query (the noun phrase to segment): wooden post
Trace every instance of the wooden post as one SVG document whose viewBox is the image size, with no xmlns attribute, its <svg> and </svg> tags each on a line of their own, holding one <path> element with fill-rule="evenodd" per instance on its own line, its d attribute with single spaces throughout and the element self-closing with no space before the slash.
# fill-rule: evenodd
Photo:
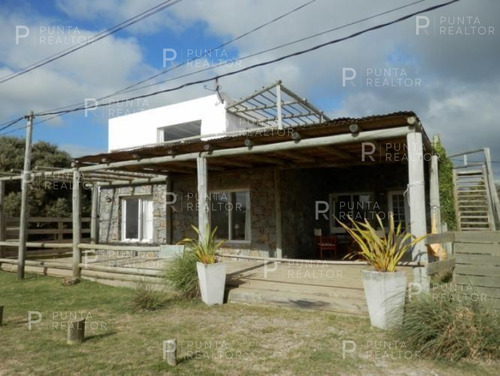
<svg viewBox="0 0 500 376">
<path fill-rule="evenodd" d="M 82 319 L 82 320 L 70 322 L 68 324 L 68 329 L 67 344 L 71 345 L 76 344 L 82 343 L 84 341 L 85 331 L 85 319 Z"/>
<path fill-rule="evenodd" d="M 58 240 L 62 242 L 64 239 L 64 232 L 63 234 L 64 226 L 64 222 L 60 221 L 58 221 L 57 224 L 57 228 L 59 231 L 59 232 L 56 236 L 56 240 Z"/>
<path fill-rule="evenodd" d="M 90 243 L 95 245 L 98 241 L 98 233 L 99 229 L 98 222 L 98 209 L 99 195 L 99 191 L 98 187 L 95 183 L 92 187 L 91 206 L 91 211 L 90 234 Z"/>
<path fill-rule="evenodd" d="M 206 158 L 202 157 L 197 157 L 197 176 L 198 210 L 198 228 L 200 232 L 200 238 L 206 238 L 207 234 L 207 229 L 209 222 L 208 203 L 207 174 L 207 162 Z"/>
<path fill-rule="evenodd" d="M 280 175 L 280 171 L 276 169 L 274 172 L 274 185 L 275 195 L 274 193 L 275 201 L 275 218 L 276 224 L 275 222 L 276 230 L 276 258 L 280 259 L 283 257 L 282 250 L 282 220 L 281 197 L 281 188 Z"/>
<path fill-rule="evenodd" d="M 494 226 L 493 229 L 496 230 L 500 225 L 500 203 L 498 195 L 496 188 L 491 164 L 491 159 L 490 150 L 487 146 L 484 150 L 486 168 L 488 184 L 489 191 L 491 192 L 491 196 L 493 212 L 494 216 L 493 221 Z"/>
<path fill-rule="evenodd" d="M 433 232 L 434 230 L 438 233 L 442 233 L 441 221 L 440 202 L 439 187 L 438 156 L 434 154 L 431 158 L 430 171 L 430 195 L 431 217 L 431 225 Z M 439 140 L 436 134 L 433 139 L 433 144 L 436 144 Z"/>
<path fill-rule="evenodd" d="M 5 200 L 5 183 L 4 181 L 0 181 L 0 241 L 5 241 L 6 239 L 6 229 L 7 227 L 6 222 L 6 218 L 4 206 Z M 3 251 L 4 247 L 0 246 L 0 258 L 4 258 Z"/>
<path fill-rule="evenodd" d="M 20 280 L 24 279 L 25 266 L 26 250 L 27 235 L 29 211 L 28 194 L 29 187 L 28 185 L 31 180 L 31 155 L 32 147 L 33 115 L 33 111 L 31 111 L 27 118 L 28 119 L 26 132 L 24 166 L 21 187 L 22 191 L 21 200 L 21 206 L 19 236 L 18 261 L 17 272 L 17 279 Z"/>
<path fill-rule="evenodd" d="M 3 324 L 3 314 L 4 306 L 0 306 L 0 326 L 4 325 Z"/>
<path fill-rule="evenodd" d="M 276 86 L 276 102 L 277 108 L 276 106 L 277 116 L 278 129 L 283 129 L 282 118 L 282 112 L 281 93 L 281 84 L 279 81 L 278 84 Z"/>
<path fill-rule="evenodd" d="M 172 188 L 173 190 L 172 177 L 167 175 L 166 184 L 166 188 L 167 194 L 166 201 L 167 199 L 166 212 L 166 244 L 172 244 L 173 238 L 172 210 L 173 206 L 172 202 L 174 198 Z"/>
<path fill-rule="evenodd" d="M 410 216 L 410 228 L 412 236 L 419 237 L 427 233 L 424 170 L 424 162 L 422 134 L 418 132 L 414 132 L 407 135 L 408 165 L 408 172 L 409 180 L 408 189 Z M 412 248 L 412 261 L 418 262 L 426 264 L 428 260 L 427 248 L 424 241 L 421 241 Z M 424 292 L 429 290 L 429 279 L 425 272 L 425 268 L 413 268 L 414 274 L 413 281 L 420 284 Z"/>
<path fill-rule="evenodd" d="M 79 265 L 81 262 L 81 249 L 77 246 L 81 241 L 81 206 L 80 179 L 81 177 L 78 168 L 73 168 L 72 201 L 72 225 L 73 223 L 72 232 L 73 254 L 73 278 L 80 278 L 81 274 L 81 269 Z"/>
<path fill-rule="evenodd" d="M 164 358 L 166 358 L 168 364 L 172 366 L 176 366 L 177 364 L 177 343 L 176 339 L 172 339 L 170 340 L 164 341 Z"/>
</svg>

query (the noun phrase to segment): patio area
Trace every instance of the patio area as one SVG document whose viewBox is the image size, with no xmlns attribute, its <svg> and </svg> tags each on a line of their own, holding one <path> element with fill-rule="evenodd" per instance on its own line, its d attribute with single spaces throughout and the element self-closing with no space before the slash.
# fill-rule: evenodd
<svg viewBox="0 0 500 376">
<path fill-rule="evenodd" d="M 227 266 L 226 295 L 228 303 L 245 303 L 327 311 L 345 314 L 368 316 L 361 277 L 361 270 L 366 269 L 367 265 L 361 262 L 303 260 L 293 260 L 279 262 L 257 258 L 237 259 L 232 256 L 223 259 Z M 163 270 L 168 267 L 169 260 L 142 253 L 134 252 L 122 253 L 109 251 L 107 255 L 101 254 L 84 253 L 82 261 L 82 278 L 108 285 L 134 288 L 138 282 L 161 283 Z M 26 261 L 26 272 L 61 277 L 72 277 L 72 257 L 61 257 L 59 258 L 32 258 Z M 17 259 L 0 259 L 0 270 L 17 272 Z M 408 283 L 412 281 L 412 266 L 400 266 L 401 270 L 407 271 Z"/>
</svg>

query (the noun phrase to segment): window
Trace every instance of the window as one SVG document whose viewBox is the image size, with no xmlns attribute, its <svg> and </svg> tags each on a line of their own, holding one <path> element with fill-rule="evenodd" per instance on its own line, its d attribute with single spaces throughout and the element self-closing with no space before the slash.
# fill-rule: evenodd
<svg viewBox="0 0 500 376">
<path fill-rule="evenodd" d="M 400 223 L 402 224 L 402 228 L 406 229 L 409 223 L 409 210 L 408 203 L 403 191 L 392 191 L 388 193 L 388 210 L 393 213 L 394 217 L 394 221 L 396 226 Z"/>
<path fill-rule="evenodd" d="M 330 229 L 331 233 L 342 233 L 346 231 L 335 221 L 335 217 L 343 223 L 349 223 L 348 216 L 357 221 L 363 221 L 365 218 L 371 221 L 372 211 L 376 210 L 372 199 L 373 195 L 370 193 L 341 193 L 339 194 L 330 194 L 330 209 L 332 213 L 332 217 Z"/>
<path fill-rule="evenodd" d="M 211 193 L 210 202 L 211 209 L 210 214 L 212 228 L 217 227 L 217 237 L 234 241 L 250 241 L 250 198 L 249 191 L 223 191 L 221 192 L 215 192 Z"/>
<path fill-rule="evenodd" d="M 129 197 L 122 199 L 122 240 L 133 241 L 152 241 L 153 237 L 153 202 L 151 197 Z"/>
<path fill-rule="evenodd" d="M 158 129 L 158 142 L 164 142 L 171 141 L 189 137 L 201 135 L 201 120 L 196 120 L 198 121 L 194 121 L 178 124 L 172 125 L 161 128 Z"/>
</svg>

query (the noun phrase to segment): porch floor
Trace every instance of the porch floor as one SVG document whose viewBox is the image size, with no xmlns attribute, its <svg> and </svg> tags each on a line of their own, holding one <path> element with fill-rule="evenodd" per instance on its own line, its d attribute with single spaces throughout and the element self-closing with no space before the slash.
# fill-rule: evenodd
<svg viewBox="0 0 500 376">
<path fill-rule="evenodd" d="M 262 261 L 241 261 L 225 260 L 227 267 L 226 292 L 228 303 L 240 303 L 281 306 L 306 309 L 331 311 L 344 314 L 367 315 L 367 309 L 361 277 L 361 270 L 366 269 L 367 265 L 345 264 L 308 263 L 287 262 L 266 264 Z M 162 271 L 168 264 L 168 260 L 148 257 L 112 257 L 100 255 L 97 258 L 93 255 L 83 259 L 85 266 L 82 270 L 82 278 L 114 286 L 134 287 L 139 280 L 159 284 Z M 30 258 L 26 263 L 26 272 L 61 277 L 71 276 L 72 257 L 51 258 Z M 15 272 L 17 267 L 14 259 L 12 263 L 0 262 L 0 270 Z M 412 279 L 412 267 L 401 267 L 407 274 L 409 283 Z"/>
</svg>

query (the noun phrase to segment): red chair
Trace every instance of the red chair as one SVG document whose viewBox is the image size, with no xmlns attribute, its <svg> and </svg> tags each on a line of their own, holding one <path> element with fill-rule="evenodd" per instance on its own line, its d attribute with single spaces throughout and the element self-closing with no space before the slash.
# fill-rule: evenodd
<svg viewBox="0 0 500 376">
<path fill-rule="evenodd" d="M 321 229 L 316 229 L 314 230 L 316 242 L 316 247 L 319 254 L 319 259 L 324 260 L 323 251 L 330 251 L 330 258 L 333 259 L 336 251 L 337 251 L 337 236 L 322 236 L 322 233 Z"/>
</svg>

